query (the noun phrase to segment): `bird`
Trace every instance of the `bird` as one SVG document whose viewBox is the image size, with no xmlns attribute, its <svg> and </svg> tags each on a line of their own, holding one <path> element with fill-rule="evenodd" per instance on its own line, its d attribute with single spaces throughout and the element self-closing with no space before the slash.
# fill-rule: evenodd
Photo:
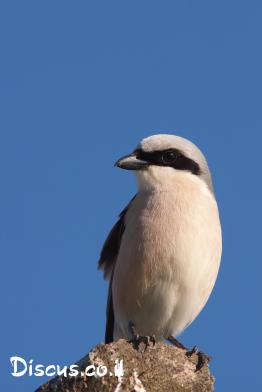
<svg viewBox="0 0 262 392">
<path fill-rule="evenodd" d="M 119 168 L 133 171 L 136 175 L 138 191 L 120 214 L 118 220 L 111 230 L 101 250 L 98 267 L 103 270 L 105 278 L 109 281 L 105 343 L 110 343 L 121 338 L 130 339 L 139 336 L 146 336 L 155 341 L 167 340 L 182 348 L 186 347 L 176 339 L 194 320 L 205 305 L 212 291 L 218 274 L 222 251 L 222 234 L 218 208 L 216 200 L 210 171 L 205 157 L 198 147 L 189 140 L 172 134 L 158 134 L 144 138 L 132 153 L 119 159 L 115 164 Z M 189 353 L 196 351 L 195 346 Z"/>
</svg>

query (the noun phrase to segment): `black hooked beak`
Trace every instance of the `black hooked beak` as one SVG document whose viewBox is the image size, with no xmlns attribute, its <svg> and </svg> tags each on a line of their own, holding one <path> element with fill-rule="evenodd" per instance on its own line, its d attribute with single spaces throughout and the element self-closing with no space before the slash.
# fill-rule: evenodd
<svg viewBox="0 0 262 392">
<path fill-rule="evenodd" d="M 122 169 L 131 170 L 140 170 L 145 168 L 148 166 L 148 162 L 140 159 L 138 158 L 137 157 L 136 151 L 129 155 L 127 155 L 119 159 L 114 165 Z"/>
</svg>

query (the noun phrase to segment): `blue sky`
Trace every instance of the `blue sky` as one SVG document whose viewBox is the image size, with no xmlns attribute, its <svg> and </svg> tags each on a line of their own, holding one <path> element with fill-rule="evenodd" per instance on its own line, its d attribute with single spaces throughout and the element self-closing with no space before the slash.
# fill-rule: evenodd
<svg viewBox="0 0 262 392">
<path fill-rule="evenodd" d="M 115 160 L 131 150 L 141 138 L 159 132 L 175 133 L 193 140 L 206 154 L 211 168 L 222 220 L 224 245 L 222 264 L 215 290 L 203 312 L 180 338 L 189 346 L 196 345 L 214 357 L 211 367 L 216 379 L 216 391 L 235 391 L 259 390 L 261 338 L 262 322 L 259 302 L 261 297 L 261 129 L 262 125 L 261 108 L 262 94 L 261 1 L 178 1 L 174 0 L 58 1 L 5 1 L 0 4 L 0 107 L 0 182 L 0 255 L 2 268 L 0 290 L 1 306 L 0 377 L 1 391 L 32 391 L 46 379 L 26 376 L 16 379 L 11 376 L 10 356 L 17 355 L 38 364 L 71 364 L 103 340 L 107 285 L 95 267 L 102 244 L 117 215 L 135 193 L 135 182 L 131 174 L 112 167 Z"/>
</svg>

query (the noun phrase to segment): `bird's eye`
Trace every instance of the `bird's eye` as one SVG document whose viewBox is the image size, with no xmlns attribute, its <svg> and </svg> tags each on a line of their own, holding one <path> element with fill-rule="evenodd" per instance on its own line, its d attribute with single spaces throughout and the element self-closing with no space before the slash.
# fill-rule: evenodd
<svg viewBox="0 0 262 392">
<path fill-rule="evenodd" d="M 162 162 L 168 164 L 172 163 L 176 160 L 177 156 L 177 153 L 175 151 L 171 150 L 167 151 L 165 151 L 162 155 Z"/>
</svg>

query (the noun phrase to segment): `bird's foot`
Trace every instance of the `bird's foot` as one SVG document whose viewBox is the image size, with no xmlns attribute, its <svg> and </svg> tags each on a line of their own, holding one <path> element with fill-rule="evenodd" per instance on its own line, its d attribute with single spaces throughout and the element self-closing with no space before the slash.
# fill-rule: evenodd
<svg viewBox="0 0 262 392">
<path fill-rule="evenodd" d="M 146 346 L 145 347 L 144 351 L 146 351 L 148 347 L 148 345 L 149 347 L 151 342 L 153 345 L 154 346 L 156 342 L 155 336 L 151 335 L 152 336 L 148 336 L 134 335 L 129 341 L 133 346 L 136 350 L 138 350 L 141 343 L 142 343 Z"/>
<path fill-rule="evenodd" d="M 139 348 L 139 346 L 142 342 L 145 346 L 145 350 L 143 351 L 146 351 L 151 342 L 155 347 L 156 339 L 154 335 L 148 336 L 143 336 L 136 333 L 135 329 L 134 324 L 130 322 L 129 325 L 129 331 L 131 335 L 131 339 L 129 341 L 137 351 Z"/>
<path fill-rule="evenodd" d="M 201 369 L 204 365 L 209 363 L 209 362 L 212 358 L 212 357 L 198 350 L 196 346 L 194 346 L 191 350 L 187 351 L 186 354 L 187 357 L 191 357 L 194 354 L 196 354 L 198 358 L 198 362 L 197 362 L 195 371 L 197 372 L 197 371 L 201 370 Z"/>
<path fill-rule="evenodd" d="M 181 349 L 189 351 L 188 350 L 188 348 L 186 347 L 174 337 L 173 336 L 169 336 L 167 339 L 170 343 L 176 347 Z"/>
</svg>

